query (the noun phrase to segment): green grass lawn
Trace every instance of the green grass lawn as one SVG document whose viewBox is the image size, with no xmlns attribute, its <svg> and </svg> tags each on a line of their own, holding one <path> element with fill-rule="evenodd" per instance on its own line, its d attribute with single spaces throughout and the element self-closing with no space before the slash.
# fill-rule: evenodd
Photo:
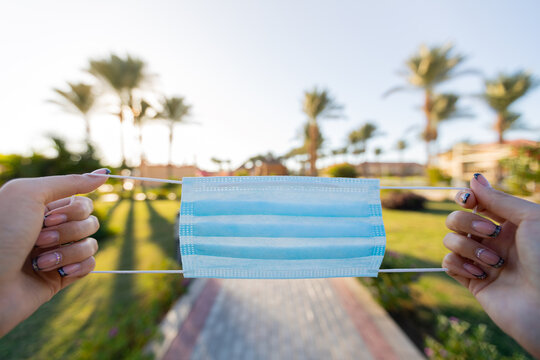
<svg viewBox="0 0 540 360">
<path fill-rule="evenodd" d="M 449 230 L 445 226 L 446 216 L 452 211 L 461 209 L 457 204 L 446 202 L 428 202 L 426 210 L 421 212 L 411 211 L 383 210 L 383 215 L 387 236 L 387 250 L 398 252 L 405 255 L 409 267 L 440 267 L 443 258 L 449 251 L 443 246 L 442 239 Z M 433 320 L 432 313 L 439 312 L 449 317 L 453 316 L 473 324 L 485 323 L 492 335 L 488 341 L 496 346 L 503 355 L 509 356 L 516 352 L 523 352 L 520 346 L 503 332 L 490 320 L 476 300 L 466 289 L 450 277 L 443 273 L 424 274 L 412 286 L 412 295 L 411 304 L 419 313 L 420 319 L 425 318 L 427 323 Z M 422 329 L 411 337 L 421 347 L 418 336 L 425 335 L 430 329 Z M 406 326 L 407 319 L 397 319 L 400 324 Z M 381 274 L 379 277 L 392 275 Z M 408 319 L 414 322 L 419 319 Z"/>
<path fill-rule="evenodd" d="M 172 303 L 183 292 L 182 277 L 177 275 L 125 275 L 91 274 L 60 293 L 0 341 L 0 359 L 88 359 L 92 358 L 109 359 L 135 359 L 141 357 L 141 349 L 152 336 L 160 320 Z M 125 200 L 112 204 L 96 203 L 96 208 L 107 214 L 110 224 L 116 231 L 118 235 L 103 242 L 96 257 L 97 265 L 96 270 L 115 269 L 166 269 L 179 268 L 175 258 L 174 219 L 179 207 L 179 201 L 135 201 Z"/>
</svg>

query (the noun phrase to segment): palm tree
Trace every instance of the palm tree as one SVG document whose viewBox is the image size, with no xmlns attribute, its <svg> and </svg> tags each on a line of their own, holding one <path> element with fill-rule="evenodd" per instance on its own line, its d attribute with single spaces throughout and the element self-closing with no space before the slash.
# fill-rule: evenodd
<svg viewBox="0 0 540 360">
<path fill-rule="evenodd" d="M 308 119 L 309 149 L 308 149 L 310 165 L 310 176 L 317 176 L 317 170 L 316 166 L 318 142 L 319 142 L 318 136 L 319 132 L 318 120 L 324 118 L 335 118 L 339 117 L 342 106 L 338 105 L 326 89 L 319 90 L 316 86 L 310 91 L 304 91 L 303 112 L 307 115 Z"/>
<path fill-rule="evenodd" d="M 85 135 L 86 143 L 89 144 L 91 137 L 90 120 L 89 116 L 95 105 L 96 101 L 96 95 L 92 86 L 84 83 L 74 83 L 68 82 L 69 90 L 63 90 L 55 88 L 52 90 L 59 95 L 60 99 L 58 100 L 52 100 L 50 101 L 63 107 L 68 112 L 79 114 L 83 117 L 85 124 Z"/>
<path fill-rule="evenodd" d="M 141 167 L 146 163 L 146 159 L 143 147 L 143 135 L 142 126 L 145 121 L 152 119 L 155 114 L 154 110 L 152 106 L 146 100 L 141 100 L 137 102 L 130 105 L 133 111 L 133 116 L 134 124 L 138 130 L 138 137 L 140 152 L 140 165 Z M 154 112 L 154 114 L 151 113 Z"/>
<path fill-rule="evenodd" d="M 168 177 L 171 178 L 172 176 L 172 148 L 175 124 L 180 123 L 186 123 L 185 119 L 190 113 L 191 106 L 186 104 L 184 97 L 171 97 L 169 98 L 164 98 L 162 101 L 162 110 L 156 117 L 166 120 L 168 124 L 169 136 L 168 170 Z"/>
<path fill-rule="evenodd" d="M 424 45 L 421 46 L 418 52 L 405 61 L 406 69 L 405 76 L 410 86 L 392 88 L 385 94 L 388 95 L 396 91 L 413 88 L 424 92 L 424 102 L 423 109 L 426 119 L 424 134 L 426 134 L 426 146 L 427 166 L 429 166 L 431 161 L 429 140 L 433 127 L 432 121 L 434 121 L 431 117 L 433 104 L 435 87 L 440 84 L 459 75 L 472 72 L 468 71 L 457 72 L 457 67 L 465 60 L 464 56 L 457 54 L 453 54 L 453 46 L 450 44 L 440 46 L 434 46 L 430 48 Z"/>
<path fill-rule="evenodd" d="M 400 174 L 402 178 L 404 174 L 403 155 L 403 151 L 407 148 L 408 144 L 407 143 L 404 139 L 400 139 L 396 144 L 396 149 L 398 150 L 399 154 L 400 170 Z"/>
<path fill-rule="evenodd" d="M 89 72 L 95 76 L 100 80 L 116 94 L 119 100 L 119 106 L 118 117 L 122 128 L 125 119 L 123 110 L 128 109 L 134 114 L 133 105 L 134 91 L 139 90 L 145 86 L 149 80 L 149 76 L 146 71 L 147 65 L 143 60 L 127 55 L 126 59 L 113 54 L 107 58 L 96 60 L 90 60 Z M 122 131 L 120 141 L 122 157 L 122 166 L 126 168 L 126 162 L 123 133 Z"/>
<path fill-rule="evenodd" d="M 379 177 L 383 176 L 382 175 L 382 169 L 381 165 L 379 161 L 379 157 L 383 152 L 384 151 L 380 148 L 378 147 L 374 149 L 375 160 L 377 163 L 379 171 Z"/>
<path fill-rule="evenodd" d="M 509 110 L 509 107 L 516 101 L 521 98 L 537 85 L 532 75 L 523 71 L 519 71 L 513 74 L 499 74 L 496 79 L 485 79 L 485 88 L 484 93 L 480 95 L 486 102 L 497 114 L 497 118 L 494 127 L 498 135 L 498 141 L 500 145 L 504 142 L 504 133 L 515 125 L 520 115 Z"/>
<path fill-rule="evenodd" d="M 443 122 L 454 119 L 464 117 L 469 117 L 470 115 L 466 110 L 458 108 L 459 97 L 457 95 L 449 93 L 445 93 L 441 94 L 434 94 L 432 100 L 428 115 L 430 119 L 429 127 L 426 127 L 422 135 L 422 137 L 426 143 L 428 152 L 428 156 L 431 156 L 431 144 L 436 142 L 438 138 L 438 132 L 439 125 Z"/>
<path fill-rule="evenodd" d="M 367 122 L 358 129 L 351 131 L 348 136 L 350 144 L 352 148 L 352 152 L 355 156 L 366 152 L 367 146 L 367 142 L 372 138 L 377 135 L 377 126 L 373 123 Z M 363 166 L 363 175 L 366 175 L 365 163 Z"/>
</svg>

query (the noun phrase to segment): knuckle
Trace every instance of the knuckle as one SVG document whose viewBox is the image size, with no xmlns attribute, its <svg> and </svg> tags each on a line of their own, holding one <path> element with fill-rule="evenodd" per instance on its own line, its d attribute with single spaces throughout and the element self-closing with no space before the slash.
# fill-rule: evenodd
<svg viewBox="0 0 540 360">
<path fill-rule="evenodd" d="M 96 216 L 92 215 L 90 215 L 88 219 L 91 221 L 94 231 L 96 231 L 100 228 L 100 224 L 99 221 Z"/>
<path fill-rule="evenodd" d="M 88 238 L 88 241 L 91 247 L 92 251 L 92 255 L 94 255 L 98 250 L 98 245 L 97 241 L 93 238 Z"/>
<path fill-rule="evenodd" d="M 81 206 L 86 214 L 91 214 L 94 208 L 93 203 L 93 201 L 89 198 L 85 196 L 78 196 Z"/>
</svg>

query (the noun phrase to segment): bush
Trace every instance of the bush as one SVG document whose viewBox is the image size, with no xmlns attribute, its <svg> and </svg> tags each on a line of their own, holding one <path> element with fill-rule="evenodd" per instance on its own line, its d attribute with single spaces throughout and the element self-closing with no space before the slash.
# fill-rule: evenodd
<svg viewBox="0 0 540 360">
<path fill-rule="evenodd" d="M 352 165 L 347 163 L 343 163 L 341 164 L 337 164 L 332 166 L 326 170 L 327 174 L 332 177 L 357 178 L 357 173 L 356 168 Z"/>
<path fill-rule="evenodd" d="M 385 274 L 376 278 L 362 278 L 362 282 L 366 285 L 376 300 L 387 310 L 391 312 L 400 310 L 411 298 L 411 292 L 410 285 L 420 277 L 417 273 L 393 273 L 391 274 Z M 409 262 L 400 254 L 387 250 L 382 263 L 381 268 L 406 268 L 410 266 Z"/>
<path fill-rule="evenodd" d="M 497 349 L 495 345 L 486 342 L 486 338 L 490 337 L 485 324 L 480 324 L 472 328 L 470 323 L 458 319 L 454 317 L 449 318 L 443 315 L 437 315 L 436 334 L 438 340 L 428 336 L 426 339 L 424 351 L 428 358 L 433 359 L 521 359 L 525 359 L 525 356 L 521 354 L 515 354 L 510 358 L 502 356 Z"/>
<path fill-rule="evenodd" d="M 427 200 L 426 198 L 420 195 L 411 192 L 393 191 L 389 191 L 381 200 L 382 206 L 389 209 L 408 210 L 421 210 L 425 208 L 425 203 Z"/>
<path fill-rule="evenodd" d="M 449 176 L 443 173 L 441 169 L 434 167 L 432 167 L 427 169 L 428 181 L 431 186 L 434 186 L 440 184 L 451 185 L 451 183 L 452 177 Z"/>
</svg>

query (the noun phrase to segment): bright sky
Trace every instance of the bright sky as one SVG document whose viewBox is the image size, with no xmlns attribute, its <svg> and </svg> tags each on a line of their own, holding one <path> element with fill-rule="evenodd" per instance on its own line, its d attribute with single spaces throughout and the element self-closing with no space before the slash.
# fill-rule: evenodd
<svg viewBox="0 0 540 360">
<path fill-rule="evenodd" d="M 424 149 L 415 132 L 404 133 L 412 126 L 423 124 L 421 93 L 398 93 L 384 100 L 381 95 L 391 87 L 405 82 L 397 73 L 405 60 L 421 43 L 436 44 L 452 41 L 468 58 L 464 68 L 476 68 L 489 77 L 500 71 L 528 70 L 540 77 L 540 48 L 538 44 L 540 3 L 533 1 L 287 1 L 215 1 L 7 1 L 0 11 L 1 76 L 0 85 L 0 153 L 28 153 L 33 150 L 42 151 L 50 147 L 45 134 L 59 134 L 74 146 L 81 143 L 84 133 L 83 121 L 46 101 L 54 97 L 52 87 L 63 87 L 66 81 L 78 81 L 87 77 L 83 71 L 90 58 L 100 58 L 112 53 L 136 55 L 147 61 L 151 72 L 159 75 L 153 87 L 166 95 L 182 95 L 193 105 L 193 118 L 200 126 L 179 126 L 175 134 L 174 161 L 211 167 L 210 157 L 231 159 L 234 166 L 254 155 L 271 151 L 281 155 L 299 144 L 299 133 L 305 118 L 300 109 L 303 91 L 316 85 L 327 87 L 345 109 L 346 119 L 322 121 L 322 127 L 329 149 L 342 146 L 349 131 L 369 120 L 376 121 L 384 135 L 372 141 L 368 155 L 373 159 L 372 148 L 382 147 L 385 152 L 381 159 L 396 161 L 395 142 L 405 135 L 412 145 L 405 153 L 405 160 L 424 161 Z M 468 105 L 476 116 L 472 119 L 455 121 L 441 126 L 439 147 L 444 150 L 457 141 L 467 139 L 475 142 L 494 141 L 497 135 L 490 129 L 495 116 L 478 100 L 464 99 L 462 105 Z M 107 162 L 117 164 L 120 160 L 118 119 L 103 111 L 92 118 L 93 138 Z M 145 149 L 151 162 L 167 162 L 167 131 L 160 123 L 145 126 Z M 514 105 L 514 110 L 522 112 L 527 123 L 537 128 L 540 124 L 540 88 Z M 481 90 L 481 78 L 470 76 L 448 83 L 444 88 L 471 96 Z M 131 126 L 126 126 L 127 151 L 136 160 L 138 152 Z M 539 131 L 514 131 L 507 137 L 539 140 Z"/>
</svg>

